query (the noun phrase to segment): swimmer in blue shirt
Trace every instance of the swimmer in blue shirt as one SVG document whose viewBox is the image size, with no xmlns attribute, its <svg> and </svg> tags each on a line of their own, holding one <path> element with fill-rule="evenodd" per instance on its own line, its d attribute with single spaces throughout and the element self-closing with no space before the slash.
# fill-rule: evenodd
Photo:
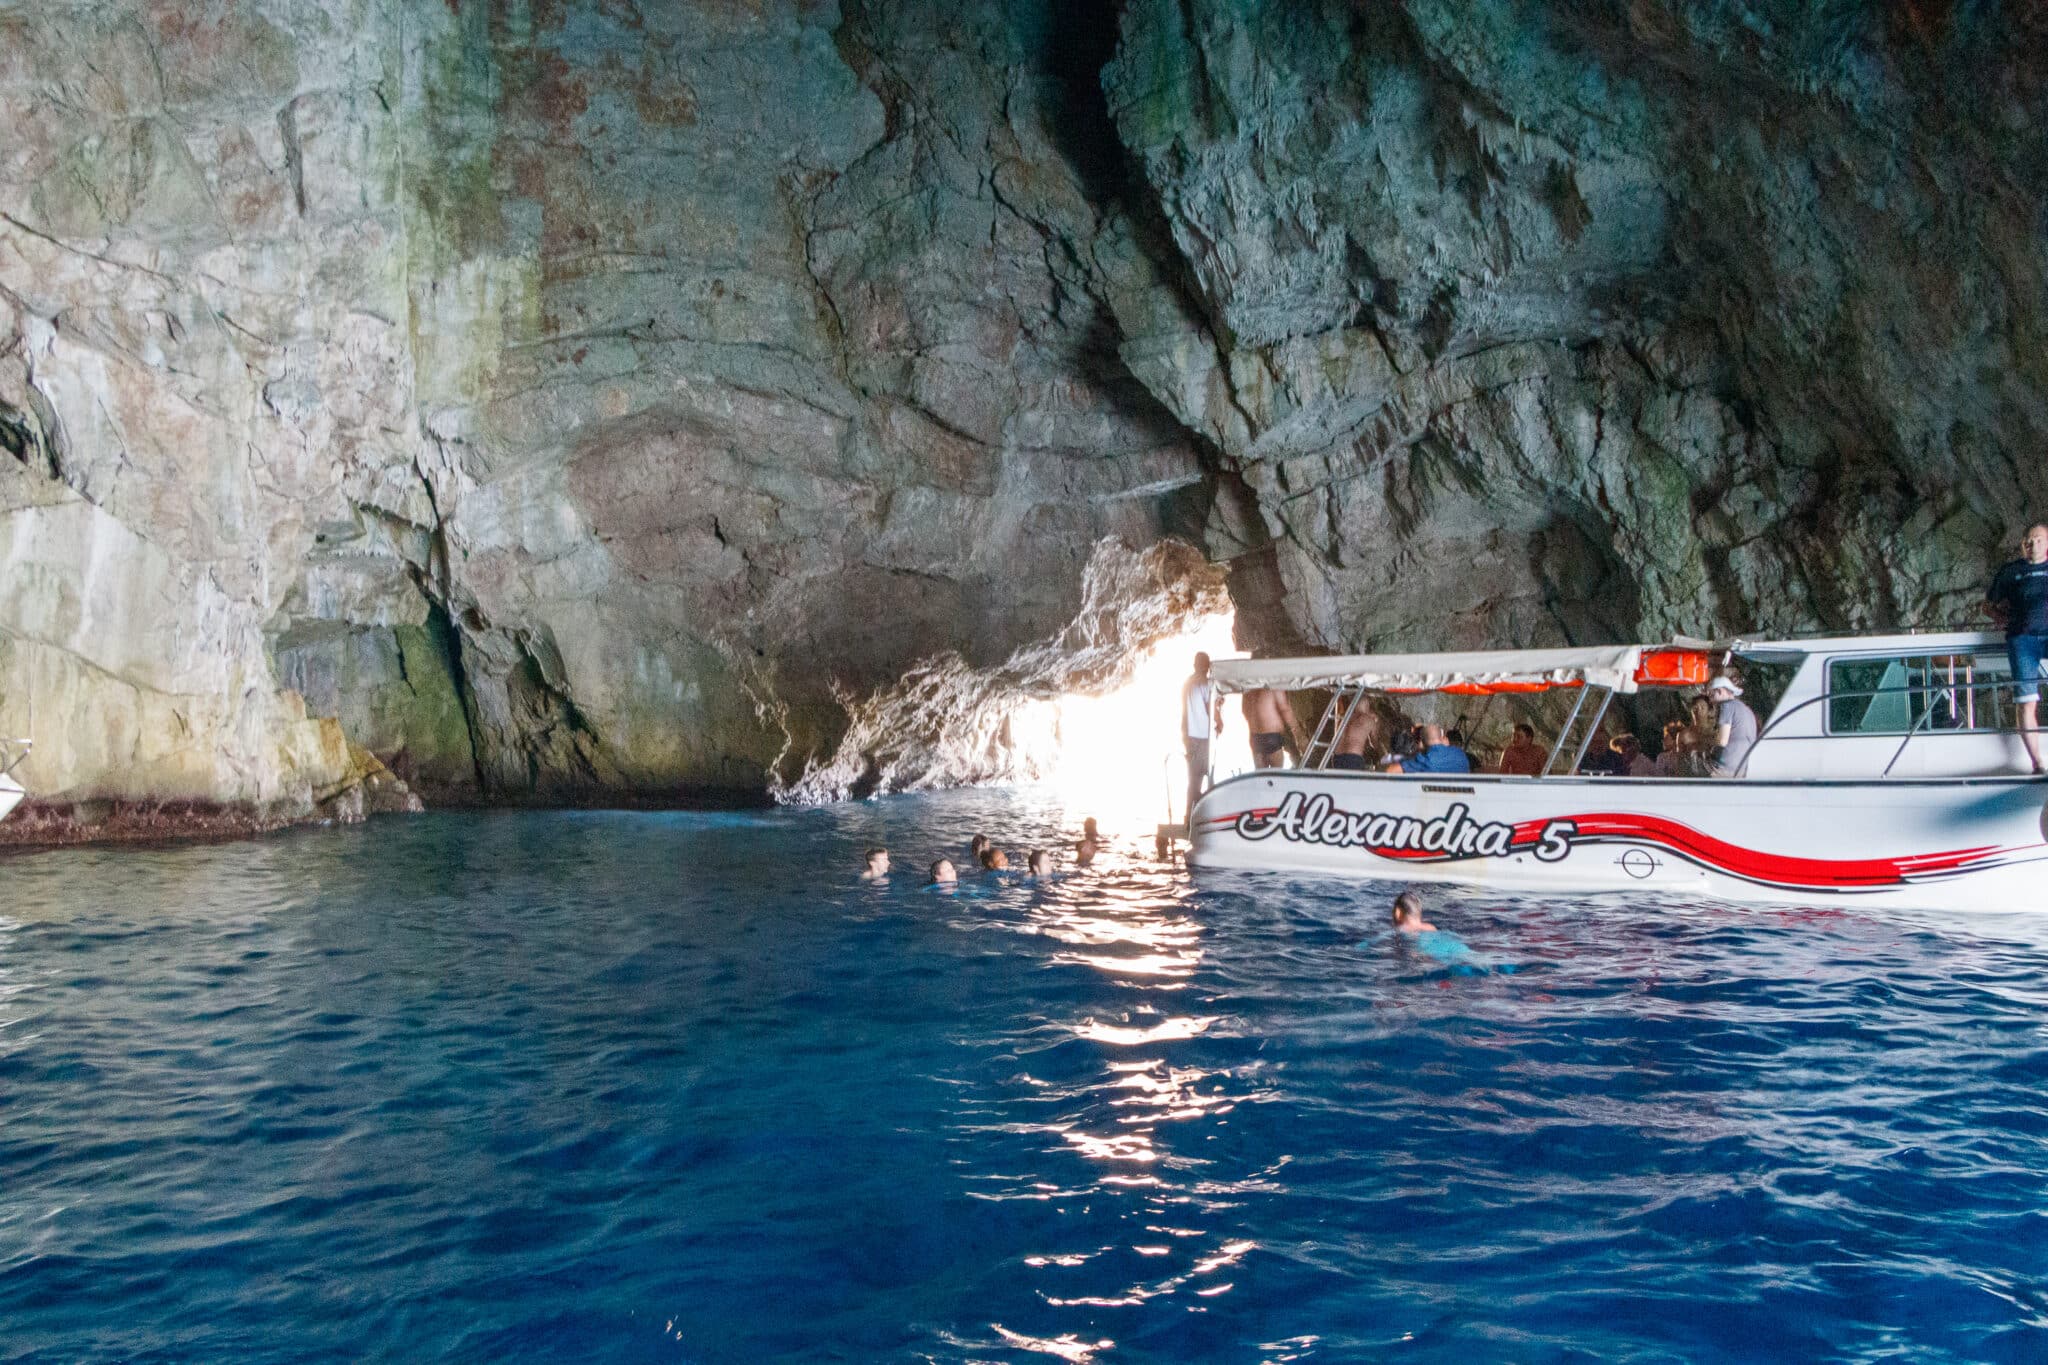
<svg viewBox="0 0 2048 1365">
<path fill-rule="evenodd" d="M 1393 925 L 1398 934 L 1412 937 L 1416 947 L 1425 954 L 1450 968 L 1455 974 L 1466 975 L 1485 974 L 1491 970 L 1513 972 L 1511 964 L 1492 968 L 1456 934 L 1441 930 L 1422 917 L 1422 901 L 1414 891 L 1405 891 L 1396 898 L 1392 912 Z"/>
</svg>

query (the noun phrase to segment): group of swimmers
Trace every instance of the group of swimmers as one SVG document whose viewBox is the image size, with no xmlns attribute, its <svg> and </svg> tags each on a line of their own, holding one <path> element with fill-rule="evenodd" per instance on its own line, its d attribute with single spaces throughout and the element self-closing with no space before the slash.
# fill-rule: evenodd
<svg viewBox="0 0 2048 1365">
<path fill-rule="evenodd" d="M 986 834 L 975 834 L 970 845 L 971 866 L 984 874 L 1010 874 L 1012 870 L 1007 852 L 996 846 Z M 1074 862 L 1077 867 L 1089 867 L 1103 845 L 1096 818 L 1090 817 L 1084 821 L 1082 837 L 1074 844 Z M 878 846 L 867 850 L 861 880 L 872 882 L 885 880 L 891 873 L 890 855 L 886 848 Z M 953 860 L 943 856 L 934 860 L 928 867 L 928 885 L 953 885 L 960 881 L 959 870 Z M 1025 875 L 1030 878 L 1049 878 L 1054 871 L 1052 854 L 1043 848 L 1027 854 Z"/>
</svg>

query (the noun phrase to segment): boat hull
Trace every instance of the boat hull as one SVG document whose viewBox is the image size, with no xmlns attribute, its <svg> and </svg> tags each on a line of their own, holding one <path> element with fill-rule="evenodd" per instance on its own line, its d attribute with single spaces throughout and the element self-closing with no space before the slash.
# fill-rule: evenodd
<svg viewBox="0 0 2048 1365">
<path fill-rule="evenodd" d="M 3 774 L 0 774 L 0 821 L 8 817 L 24 798 L 25 792 L 18 784 Z"/>
<path fill-rule="evenodd" d="M 1268 769 L 1219 783 L 1196 805 L 1188 863 L 1197 868 L 1261 868 L 1397 881 L 1446 881 L 1502 890 L 1573 893 L 1647 891 L 1766 904 L 1882 903 L 1920 908 L 2011 911 L 2048 910 L 2048 782 L 2024 778 L 1917 781 L 1724 781 L 1614 778 L 1399 775 Z"/>
</svg>

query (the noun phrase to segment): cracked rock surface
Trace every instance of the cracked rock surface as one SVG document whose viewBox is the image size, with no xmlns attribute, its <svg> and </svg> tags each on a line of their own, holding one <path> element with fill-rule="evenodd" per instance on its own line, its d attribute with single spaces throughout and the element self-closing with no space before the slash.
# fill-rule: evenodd
<svg viewBox="0 0 2048 1365">
<path fill-rule="evenodd" d="M 2043 500 L 2041 455 L 2048 418 L 2043 282 L 2048 162 L 2038 154 L 2048 23 L 1983 7 L 1816 5 L 1795 0 L 1349 3 L 1345 0 L 1130 0 L 1105 84 L 1115 120 L 1200 303 L 1195 322 L 1131 306 L 1119 311 L 1131 368 L 1234 466 L 1259 514 L 1229 536 L 1247 547 L 1269 536 L 1285 612 L 1269 638 L 1344 648 L 1504 646 L 1659 637 L 1671 632 L 1942 625 L 1971 619 L 1989 569 Z"/>
<path fill-rule="evenodd" d="M 2017 8 L 1760 0 L 1403 0 L 795 0 L 670 4 L 633 0 L 0 0 L 0 515 L 0 728 L 37 739 L 24 779 L 46 803 L 199 802 L 299 817 L 332 806 L 378 760 L 432 798 L 562 801 L 747 795 L 862 762 L 840 744 L 906 674 L 980 687 L 1077 628 L 1089 563 L 1182 536 L 1228 567 L 1244 636 L 1268 648 L 1529 645 L 1718 630 L 1940 624 L 1964 618 L 2016 522 L 2041 513 L 2048 162 L 2038 155 L 2048 27 Z"/>
</svg>

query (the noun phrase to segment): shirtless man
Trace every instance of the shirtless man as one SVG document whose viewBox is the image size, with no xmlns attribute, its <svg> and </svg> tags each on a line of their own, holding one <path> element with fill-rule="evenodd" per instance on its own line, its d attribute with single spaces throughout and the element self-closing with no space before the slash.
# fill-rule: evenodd
<svg viewBox="0 0 2048 1365">
<path fill-rule="evenodd" d="M 1378 735 L 1378 718 L 1368 702 L 1361 702 L 1351 713 L 1328 764 L 1332 770 L 1363 771 L 1367 768 L 1366 754 L 1368 747 L 1376 742 Z"/>
<path fill-rule="evenodd" d="M 1241 703 L 1243 717 L 1250 733 L 1250 742 L 1255 768 L 1277 768 L 1285 765 L 1284 750 L 1290 748 L 1298 755 L 1302 752 L 1303 744 L 1296 719 L 1284 693 L 1273 688 L 1256 688 L 1245 691 Z"/>
<path fill-rule="evenodd" d="M 862 881 L 878 881 L 887 879 L 890 871 L 890 859 L 886 848 L 876 847 L 867 850 L 864 870 L 861 877 Z"/>
</svg>

